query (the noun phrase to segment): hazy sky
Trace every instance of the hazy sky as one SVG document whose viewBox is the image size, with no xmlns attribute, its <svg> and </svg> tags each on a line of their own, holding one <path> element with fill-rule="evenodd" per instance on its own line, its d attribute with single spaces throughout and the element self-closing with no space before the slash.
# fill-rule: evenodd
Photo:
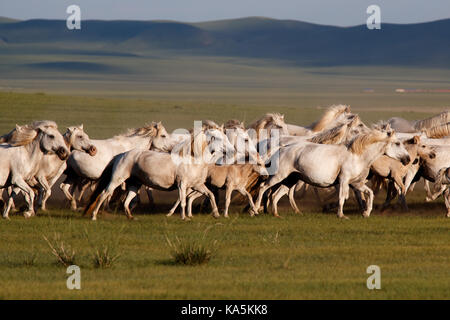
<svg viewBox="0 0 450 320">
<path fill-rule="evenodd" d="M 380 5 L 382 22 L 403 23 L 423 22 L 446 18 L 450 18 L 450 0 L 67 0 L 0 0 L 0 16 L 24 19 L 36 18 L 63 19 L 67 18 L 66 7 L 74 3 L 81 7 L 82 19 L 103 19 L 107 20 L 118 19 L 152 20 L 157 19 L 167 19 L 191 22 L 252 16 L 262 16 L 283 19 L 292 19 L 324 24 L 345 26 L 363 24 L 367 20 L 366 8 L 372 4 Z"/>
</svg>

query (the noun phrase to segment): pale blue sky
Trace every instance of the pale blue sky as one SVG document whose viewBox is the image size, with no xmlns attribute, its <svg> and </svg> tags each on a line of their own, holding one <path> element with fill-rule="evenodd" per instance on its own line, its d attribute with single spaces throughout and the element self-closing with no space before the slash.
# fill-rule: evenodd
<svg viewBox="0 0 450 320">
<path fill-rule="evenodd" d="M 4 16 L 22 19 L 40 18 L 57 19 L 65 19 L 67 6 L 73 4 L 80 5 L 82 12 L 82 19 L 99 19 L 110 20 L 117 19 L 144 20 L 165 19 L 192 22 L 252 16 L 262 16 L 281 19 L 292 19 L 322 24 L 346 26 L 364 24 L 367 18 L 366 9 L 371 4 L 380 5 L 382 22 L 401 23 L 409 23 L 422 22 L 450 18 L 450 0 L 0 0 L 0 16 Z"/>
</svg>

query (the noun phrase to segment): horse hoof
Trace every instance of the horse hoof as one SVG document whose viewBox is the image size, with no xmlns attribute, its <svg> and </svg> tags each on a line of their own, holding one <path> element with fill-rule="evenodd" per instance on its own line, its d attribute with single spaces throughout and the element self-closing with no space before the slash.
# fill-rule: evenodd
<svg viewBox="0 0 450 320">
<path fill-rule="evenodd" d="M 171 217 L 173 214 L 173 212 L 168 212 L 170 213 L 166 214 L 166 217 Z"/>
<path fill-rule="evenodd" d="M 34 212 L 24 212 L 24 216 L 26 219 L 30 218 L 35 215 Z"/>
<path fill-rule="evenodd" d="M 343 215 L 342 216 L 338 216 L 338 218 L 345 220 L 350 220 L 347 216 Z"/>
</svg>

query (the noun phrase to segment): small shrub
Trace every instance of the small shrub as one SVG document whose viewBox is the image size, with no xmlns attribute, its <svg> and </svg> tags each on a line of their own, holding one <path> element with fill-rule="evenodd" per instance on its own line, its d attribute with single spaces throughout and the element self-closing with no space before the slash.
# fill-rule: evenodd
<svg viewBox="0 0 450 320">
<path fill-rule="evenodd" d="M 61 240 L 59 235 L 55 234 L 53 241 L 51 241 L 45 236 L 43 236 L 44 240 L 46 241 L 50 248 L 53 255 L 57 258 L 57 262 L 62 265 L 66 267 L 70 266 L 75 264 L 75 260 L 76 254 L 75 250 L 68 245 L 67 245 Z"/>
<path fill-rule="evenodd" d="M 92 254 L 93 256 L 93 262 L 95 267 L 100 268 L 108 268 L 112 267 L 115 261 L 117 261 L 120 256 L 119 254 L 115 252 L 115 249 L 110 246 L 106 245 L 104 245 L 94 249 Z"/>
<path fill-rule="evenodd" d="M 119 246 L 121 235 L 123 231 L 124 227 L 123 225 L 118 232 L 113 236 L 105 238 L 104 236 L 100 237 L 99 235 L 94 233 L 92 237 L 85 228 L 85 237 L 89 244 L 91 248 L 91 254 L 92 260 L 94 267 L 99 268 L 111 268 L 120 256 L 117 249 Z"/>
<path fill-rule="evenodd" d="M 181 241 L 177 236 L 173 242 L 166 236 L 167 243 L 171 250 L 171 255 L 174 260 L 174 264 L 185 265 L 191 265 L 189 266 L 207 264 L 216 251 L 216 247 L 217 241 L 215 241 L 210 245 L 204 241 L 204 237 L 203 239 L 197 241 L 193 240 L 189 240 Z"/>
<path fill-rule="evenodd" d="M 34 251 L 33 253 L 29 255 L 25 255 L 23 263 L 25 266 L 30 267 L 35 265 L 37 259 L 37 255 Z"/>
</svg>

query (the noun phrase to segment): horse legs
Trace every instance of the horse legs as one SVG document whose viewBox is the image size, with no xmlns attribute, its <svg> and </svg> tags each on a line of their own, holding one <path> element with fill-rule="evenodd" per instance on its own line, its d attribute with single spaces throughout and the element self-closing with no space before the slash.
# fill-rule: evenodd
<svg viewBox="0 0 450 320">
<path fill-rule="evenodd" d="M 342 179 L 342 177 L 339 186 L 339 204 L 337 213 L 338 217 L 339 218 L 344 219 L 348 219 L 343 213 L 343 207 L 346 199 L 348 199 L 349 195 L 349 185 L 347 179 Z"/>
<path fill-rule="evenodd" d="M 440 189 L 438 190 L 433 193 L 432 194 L 430 189 L 427 190 L 428 196 L 426 197 L 426 201 L 429 202 L 436 200 L 445 190 L 446 190 L 447 186 L 442 184 L 440 186 L 436 186 L 435 184 L 435 191 L 438 187 Z"/>
<path fill-rule="evenodd" d="M 51 187 L 48 182 L 46 178 L 42 176 L 40 176 L 36 178 L 39 184 L 40 184 L 42 188 L 39 189 L 38 198 L 38 207 L 41 207 L 43 211 L 46 211 L 45 201 L 44 203 L 43 199 L 48 199 L 48 198 L 51 194 Z"/>
<path fill-rule="evenodd" d="M 8 201 L 5 205 L 3 212 L 3 218 L 8 219 L 9 219 L 9 214 L 10 210 L 14 203 L 14 198 L 17 193 L 20 192 L 20 189 L 16 187 L 12 189 L 11 190 L 11 191 L 8 190 Z"/>
<path fill-rule="evenodd" d="M 272 201 L 272 212 L 274 216 L 279 217 L 278 211 L 278 207 L 277 205 L 279 201 L 284 195 L 289 194 L 290 189 L 285 185 L 280 185 L 280 187 L 271 195 Z"/>
<path fill-rule="evenodd" d="M 447 188 L 444 193 L 444 199 L 447 211 L 446 217 L 450 218 L 450 189 L 448 188 Z"/>
<path fill-rule="evenodd" d="M 180 204 L 180 199 L 178 198 L 172 207 L 169 212 L 166 216 L 168 217 L 172 216 L 174 212 L 175 212 L 177 208 Z M 190 199 L 190 196 L 196 191 L 189 190 L 189 192 L 187 194 L 188 199 Z M 191 202 L 191 206 L 192 204 L 193 199 Z M 189 208 L 188 209 L 189 211 Z"/>
<path fill-rule="evenodd" d="M 155 204 L 152 192 L 152 188 L 148 187 L 145 187 L 145 188 L 149 202 L 149 207 L 152 208 L 156 205 Z"/>
<path fill-rule="evenodd" d="M 28 210 L 24 212 L 24 216 L 27 218 L 31 217 L 31 216 L 35 215 L 34 208 L 34 192 L 32 188 L 24 181 L 22 177 L 18 177 L 14 179 L 13 178 L 12 183 L 24 192 L 26 201 L 27 201 L 28 206 Z"/>
<path fill-rule="evenodd" d="M 194 191 L 190 190 L 187 197 L 188 197 L 187 208 L 188 206 L 187 214 L 190 219 L 192 216 L 192 209 L 193 201 L 198 198 L 202 196 L 203 194 L 196 191 Z"/>
<path fill-rule="evenodd" d="M 178 187 L 179 193 L 179 197 L 181 208 L 181 219 L 184 220 L 186 219 L 185 213 L 186 203 L 186 198 L 187 188 L 185 184 L 181 183 L 179 183 Z"/>
<path fill-rule="evenodd" d="M 227 218 L 229 217 L 228 212 L 231 201 L 231 196 L 234 189 L 233 187 L 229 186 L 226 187 L 225 196 L 225 204 L 224 213 L 224 217 Z"/>
<path fill-rule="evenodd" d="M 220 217 L 216 203 L 214 195 L 214 193 L 209 190 L 204 184 L 201 184 L 191 188 L 207 196 L 210 200 L 211 205 L 213 210 L 213 216 L 216 218 Z"/>
<path fill-rule="evenodd" d="M 295 196 L 295 191 L 297 191 L 303 188 L 303 190 L 299 197 L 302 198 L 303 198 L 306 193 L 308 186 L 306 183 L 300 180 L 299 180 L 296 185 L 292 186 L 289 190 L 289 201 L 291 206 L 294 210 L 295 213 L 300 214 L 302 214 L 301 213 L 296 204 L 294 194 Z"/>
<path fill-rule="evenodd" d="M 369 217 L 372 210 L 373 204 L 374 195 L 372 190 L 363 182 L 359 183 L 361 184 L 353 185 L 358 191 L 359 191 L 367 195 L 366 205 L 366 209 L 363 213 L 363 216 L 367 218 Z"/>
<path fill-rule="evenodd" d="M 255 203 L 255 206 L 257 210 L 256 212 L 252 212 L 251 215 L 256 214 L 257 214 L 260 209 L 262 199 L 265 192 L 273 186 L 279 183 L 286 178 L 285 176 L 281 175 L 275 175 L 270 177 L 268 181 L 266 181 L 266 183 L 263 182 L 260 187 L 257 199 Z"/>
<path fill-rule="evenodd" d="M 252 195 L 244 188 L 246 187 L 240 187 L 238 190 L 242 195 L 247 196 L 249 203 L 249 204 L 253 211 L 254 209 L 256 212 L 256 209 L 255 205 L 253 201 Z"/>
<path fill-rule="evenodd" d="M 132 185 L 128 187 L 128 193 L 124 202 L 124 208 L 128 219 L 134 219 L 134 218 L 131 213 L 130 207 L 129 206 L 131 201 L 137 196 L 140 186 L 136 186 Z"/>
<path fill-rule="evenodd" d="M 77 199 L 77 200 L 79 204 L 82 200 L 83 196 L 85 192 L 89 187 L 93 185 L 93 182 L 89 181 L 87 182 L 82 182 L 79 184 L 78 185 L 79 191 L 79 195 Z"/>
</svg>

